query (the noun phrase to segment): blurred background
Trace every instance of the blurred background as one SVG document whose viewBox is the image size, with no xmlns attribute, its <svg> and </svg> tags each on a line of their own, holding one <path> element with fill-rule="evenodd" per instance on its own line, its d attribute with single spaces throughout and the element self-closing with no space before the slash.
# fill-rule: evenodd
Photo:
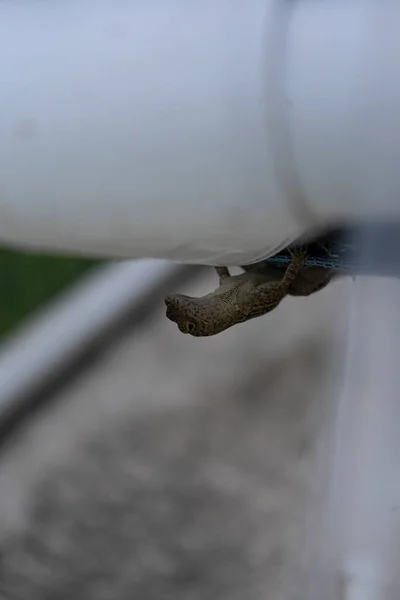
<svg viewBox="0 0 400 600">
<path fill-rule="evenodd" d="M 11 334 L 14 329 L 23 323 L 28 316 L 55 297 L 66 288 L 71 285 L 80 277 L 98 264 L 98 262 L 79 258 L 53 256 L 49 255 L 31 254 L 0 248 L 1 303 L 0 308 L 0 335 L 2 339 Z"/>
<path fill-rule="evenodd" d="M 180 291 L 197 297 L 217 287 L 214 269 L 183 267 L 160 261 L 99 262 L 2 250 L 0 258 L 0 600 L 123 600 L 127 599 L 222 600 L 399 600 L 400 490 L 398 483 L 400 406 L 398 400 L 400 338 L 396 327 L 400 293 L 398 280 L 381 277 L 341 278 L 310 298 L 286 298 L 276 311 L 208 339 L 185 336 L 165 316 L 164 295 Z M 121 27 L 107 27 L 107 11 L 93 24 L 90 12 L 82 22 L 68 9 L 70 23 L 53 36 L 61 22 L 54 12 L 42 44 L 37 15 L 18 21 L 3 19 L 4 54 L 6 127 L 11 116 L 13 152 L 1 155 L 12 198 L 21 199 L 21 237 L 28 243 L 30 218 L 34 223 L 32 242 L 40 231 L 73 240 L 81 201 L 86 197 L 87 220 L 96 208 L 84 181 L 100 190 L 102 213 L 93 228 L 112 246 L 136 240 L 128 221 L 131 216 L 145 250 L 153 221 L 145 211 L 139 220 L 125 192 L 133 186 L 159 201 L 159 217 L 167 214 L 164 242 L 170 241 L 178 222 L 162 201 L 175 197 L 178 220 L 186 193 L 174 194 L 177 180 L 196 202 L 201 185 L 193 196 L 189 180 L 196 151 L 212 198 L 221 191 L 220 203 L 205 202 L 199 216 L 206 231 L 207 220 L 232 228 L 237 241 L 240 226 L 264 237 L 249 203 L 249 214 L 229 202 L 229 190 L 242 189 L 243 181 L 259 184 L 272 177 L 271 205 L 259 203 L 254 189 L 248 196 L 272 228 L 264 243 L 278 244 L 281 226 L 288 234 L 298 217 L 285 202 L 297 188 L 296 167 L 287 179 L 231 145 L 230 122 L 238 138 L 265 157 L 257 122 L 265 124 L 265 110 L 258 110 L 260 83 L 251 62 L 258 55 L 264 2 L 255 3 L 247 18 L 239 1 L 227 20 L 225 3 L 213 15 L 213 2 L 193 13 L 182 37 L 173 27 L 182 24 L 179 1 L 171 18 L 168 7 L 147 31 L 148 8 Z M 400 105 L 395 55 L 397 12 L 377 9 L 374 3 L 349 2 L 328 12 L 305 5 L 296 18 L 285 10 L 271 13 L 271 25 L 278 24 L 266 51 L 274 54 L 268 71 L 278 100 L 283 81 L 275 77 L 287 16 L 294 53 L 288 48 L 288 84 L 300 110 L 293 112 L 297 151 L 304 149 L 298 174 L 320 218 L 397 215 L 399 182 L 393 157 L 399 157 L 399 133 L 389 117 Z M 47 229 L 29 201 L 29 181 L 36 181 L 36 200 L 45 212 L 55 194 L 62 204 L 55 177 L 47 178 L 42 166 L 55 163 L 52 150 L 56 132 L 63 132 L 59 175 L 76 202 L 63 218 L 51 207 L 56 229 Z M 357 250 L 367 266 L 375 255 L 397 275 L 399 228 L 394 222 L 393 247 L 386 233 L 368 242 L 364 227 Z M 37 105 L 51 128 L 44 155 L 18 149 L 32 138 L 31 116 L 21 129 L 19 107 Z M 284 117 L 274 101 L 265 103 L 271 118 L 271 148 L 292 162 Z M 137 57 L 151 50 L 155 36 L 164 49 L 147 71 L 138 60 L 126 62 L 126 48 Z M 180 101 L 183 111 L 170 110 L 171 122 L 146 97 L 149 90 L 164 93 L 170 108 Z M 117 178 L 119 209 L 107 225 L 104 198 L 116 188 L 108 176 Z M 82 102 L 82 163 L 75 153 L 76 102 Z M 3 239 L 17 239 L 18 224 L 7 211 L 1 217 Z M 50 86 L 32 86 L 33 96 L 28 102 L 22 66 Z M 125 169 L 124 149 L 138 146 L 136 170 Z M 26 181 L 16 177 L 13 155 L 32 167 Z M 191 211 L 183 211 L 190 226 L 181 240 L 201 235 Z M 166 169 L 164 158 L 173 131 L 179 132 Z M 160 151 L 149 158 L 148 126 Z M 218 117 L 231 90 L 239 92 L 236 100 Z M 143 118 L 132 120 L 131 92 Z M 225 69 L 230 47 L 239 69 Z M 188 85 L 175 95 L 174 86 L 180 76 Z M 329 102 L 311 92 L 316 81 Z M 217 229 L 204 236 L 219 245 Z M 59 87 L 59 60 L 67 83 Z M 116 162 L 110 148 L 118 147 L 122 154 Z M 158 164 L 162 176 L 159 183 L 152 175 Z M 302 88 L 300 71 L 312 85 Z M 102 181 L 95 164 L 105 164 Z M 93 97 L 104 98 L 93 112 Z M 191 124 L 191 109 L 202 118 Z M 220 187 L 221 172 L 231 184 Z M 70 36 L 76 41 L 69 61 Z M 206 34 L 210 41 L 203 50 L 200 43 Z M 99 144 L 98 160 L 89 150 Z M 255 111 L 249 120 L 241 110 Z M 173 253 L 186 249 L 176 242 Z M 212 123 L 209 136 L 202 125 Z"/>
<path fill-rule="evenodd" d="M 198 296 L 217 287 L 213 269 L 181 267 L 158 286 L 149 289 L 139 305 L 129 284 L 130 310 L 94 340 L 77 364 L 60 364 L 49 386 L 36 384 L 21 397 L 10 398 L 0 426 L 0 598 L 7 600 L 78 599 L 251 599 L 268 598 L 275 600 L 302 598 L 298 573 L 310 536 L 310 516 L 317 498 L 314 484 L 323 413 L 341 381 L 340 368 L 347 325 L 347 308 L 352 279 L 341 278 L 311 298 L 287 298 L 274 312 L 208 339 L 182 335 L 165 316 L 164 295 L 175 290 Z M 3 368 L 10 348 L 28 348 L 34 353 L 48 314 L 57 323 L 57 308 L 75 288 L 78 299 L 80 287 L 102 264 L 81 260 L 1 251 L 1 332 L 3 336 L 0 407 L 7 374 Z M 40 312 L 41 320 L 33 338 L 31 324 Z M 102 297 L 93 301 L 93 312 L 101 309 Z M 112 277 L 106 269 L 102 278 Z"/>
</svg>

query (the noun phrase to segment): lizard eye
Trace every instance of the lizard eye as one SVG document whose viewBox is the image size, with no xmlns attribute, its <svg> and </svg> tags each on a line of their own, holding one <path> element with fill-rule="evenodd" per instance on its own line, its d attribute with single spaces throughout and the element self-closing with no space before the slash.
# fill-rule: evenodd
<svg viewBox="0 0 400 600">
<path fill-rule="evenodd" d="M 188 333 L 192 333 L 193 332 L 195 328 L 195 324 L 191 322 L 187 321 L 184 324 L 184 326 Z"/>
</svg>

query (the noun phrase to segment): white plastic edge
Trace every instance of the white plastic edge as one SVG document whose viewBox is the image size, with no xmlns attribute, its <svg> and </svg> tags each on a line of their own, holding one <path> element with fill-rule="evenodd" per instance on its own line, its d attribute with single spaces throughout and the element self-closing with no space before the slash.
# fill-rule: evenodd
<svg viewBox="0 0 400 600">
<path fill-rule="evenodd" d="M 254 262 L 272 254 L 304 232 L 304 223 L 298 224 L 276 174 L 266 117 L 268 96 L 275 94 L 275 82 L 266 81 L 267 52 L 266 37 L 274 27 L 272 7 L 277 0 L 204 0 L 198 4 L 180 0 L 136 2 L 121 0 L 85 0 L 56 3 L 36 3 L 19 0 L 0 4 L 0 71 L 1 75 L 0 128 L 0 243 L 114 258 L 158 258 L 190 263 L 232 266 Z"/>
<path fill-rule="evenodd" d="M 0 348 L 0 419 L 12 406 L 12 402 L 44 383 L 74 357 L 81 348 L 110 327 L 126 311 L 141 303 L 165 280 L 178 273 L 182 266 L 164 261 L 142 260 L 144 261 L 127 261 L 102 267 L 87 276 L 36 315 Z"/>
<path fill-rule="evenodd" d="M 400 3 L 392 0 L 337 0 L 286 2 L 279 0 L 204 0 L 198 4 L 184 0 L 128 2 L 121 0 L 86 0 L 63 2 L 32 2 L 18 0 L 0 3 L 0 241 L 4 243 L 109 257 L 160 258 L 189 263 L 232 265 L 254 262 L 273 253 L 281 243 L 304 233 L 309 221 L 299 222 L 296 200 L 324 225 L 341 220 L 400 217 L 400 80 L 398 74 Z"/>
</svg>

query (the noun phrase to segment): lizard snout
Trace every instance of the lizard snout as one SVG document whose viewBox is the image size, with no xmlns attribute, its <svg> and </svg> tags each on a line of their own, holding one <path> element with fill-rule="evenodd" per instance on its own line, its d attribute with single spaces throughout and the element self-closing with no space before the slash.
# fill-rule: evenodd
<svg viewBox="0 0 400 600">
<path fill-rule="evenodd" d="M 177 322 L 177 318 L 179 313 L 178 308 L 179 304 L 176 299 L 172 296 L 166 296 L 165 299 L 165 304 L 167 308 L 166 313 L 167 318 L 175 322 Z"/>
<path fill-rule="evenodd" d="M 192 331 L 187 329 L 193 326 L 192 320 L 193 322 L 194 317 L 188 314 L 188 309 L 187 305 L 188 301 L 187 297 L 179 294 L 173 294 L 165 297 L 166 313 L 167 318 L 176 323 L 181 331 L 184 333 L 189 333 Z"/>
<path fill-rule="evenodd" d="M 171 314 L 173 311 L 173 302 L 171 298 L 172 297 L 166 296 L 165 299 L 165 304 L 167 308 L 166 315 L 169 318 L 171 318 Z"/>
<path fill-rule="evenodd" d="M 181 306 L 184 302 L 185 297 L 179 294 L 172 294 L 174 295 L 169 295 L 165 297 L 165 305 L 169 308 L 177 308 Z"/>
</svg>

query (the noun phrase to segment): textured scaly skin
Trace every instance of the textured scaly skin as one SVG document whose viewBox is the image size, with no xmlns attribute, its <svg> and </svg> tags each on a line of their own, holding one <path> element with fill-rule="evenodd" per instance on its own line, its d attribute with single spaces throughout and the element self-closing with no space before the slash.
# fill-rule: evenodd
<svg viewBox="0 0 400 600">
<path fill-rule="evenodd" d="M 195 298 L 179 294 L 174 294 L 166 297 L 165 302 L 167 307 L 166 316 L 178 325 L 181 332 L 190 334 L 196 337 L 210 336 L 215 335 L 237 324 L 263 315 L 275 309 L 289 292 L 292 285 L 301 271 L 307 258 L 307 251 L 303 248 L 292 249 L 292 262 L 279 280 L 273 280 L 267 275 L 259 270 L 250 270 L 240 275 L 230 276 L 227 267 L 218 267 L 217 271 L 220 277 L 220 286 L 214 291 L 200 298 Z"/>
<path fill-rule="evenodd" d="M 327 286 L 333 279 L 343 275 L 343 273 L 335 270 L 322 267 L 309 267 L 301 269 L 298 275 L 289 288 L 288 295 L 295 296 L 308 296 L 321 290 Z M 269 281 L 278 281 L 282 279 L 283 273 L 283 268 L 270 264 L 263 261 L 255 264 L 241 267 L 247 272 L 253 272 L 262 273 Z"/>
</svg>

